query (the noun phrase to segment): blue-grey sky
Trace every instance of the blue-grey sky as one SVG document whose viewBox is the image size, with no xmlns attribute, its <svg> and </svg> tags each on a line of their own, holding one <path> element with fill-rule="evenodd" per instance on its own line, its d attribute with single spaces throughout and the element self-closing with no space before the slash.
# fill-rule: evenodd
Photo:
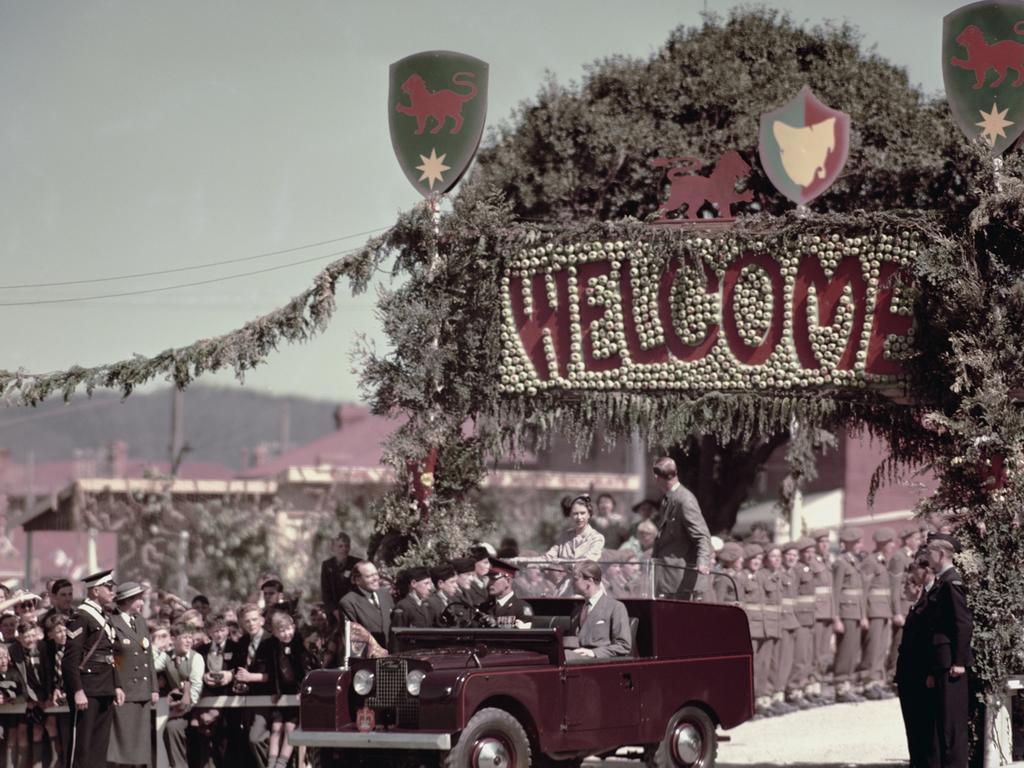
<svg viewBox="0 0 1024 768">
<path fill-rule="evenodd" d="M 287 249 L 382 227 L 420 199 L 393 159 L 385 111 L 388 64 L 416 51 L 449 48 L 490 62 L 489 126 L 508 118 L 518 103 L 535 95 L 547 69 L 564 81 L 579 79 L 585 64 L 612 53 L 649 56 L 678 24 L 697 24 L 702 8 L 724 12 L 733 4 L 716 0 L 613 2 L 594 0 L 398 2 L 227 0 L 136 0 L 0 0 L 0 285 L 54 282 L 184 267 Z M 309 286 L 326 259 L 264 274 L 149 295 L 36 306 L 0 306 L 0 368 L 47 371 L 150 354 L 228 331 L 279 306 Z M 940 52 L 942 16 L 963 3 L 946 0 L 793 0 L 768 4 L 788 10 L 797 21 L 849 20 L 862 29 L 866 43 L 901 67 L 929 93 L 941 90 Z M 350 355 L 357 333 L 381 340 L 370 294 L 353 299 L 343 292 L 332 328 L 309 345 L 284 348 L 246 378 L 248 388 L 342 400 L 356 399 L 358 392 Z M 232 265 L 147 278 L 54 288 L 0 289 L 0 304 L 121 292 L 197 281 L 298 261 L 356 246 L 361 238 Z"/>
</svg>

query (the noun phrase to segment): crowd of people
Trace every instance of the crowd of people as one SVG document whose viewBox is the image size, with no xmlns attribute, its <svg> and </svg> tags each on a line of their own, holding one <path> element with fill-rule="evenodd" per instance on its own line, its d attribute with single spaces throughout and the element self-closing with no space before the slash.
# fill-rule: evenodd
<svg viewBox="0 0 1024 768">
<path fill-rule="evenodd" d="M 149 765 L 153 738 L 151 711 L 161 695 L 168 699 L 171 714 L 162 735 L 171 766 L 280 768 L 304 762 L 287 737 L 297 724 L 297 708 L 283 696 L 295 693 L 308 670 L 340 667 L 348 656 L 387 656 L 395 627 L 476 626 L 511 628 L 532 626 L 531 598 L 577 596 L 566 630 L 566 660 L 631 655 L 633 638 L 623 598 L 664 596 L 737 605 L 747 613 L 753 647 L 756 716 L 771 716 L 828 703 L 890 698 L 896 686 L 905 709 L 912 764 L 926 765 L 928 755 L 966 755 L 966 671 L 970 663 L 970 628 L 962 582 L 951 567 L 955 540 L 911 525 L 897 533 L 884 527 L 873 532 L 873 552 L 862 553 L 863 532 L 852 527 L 839 531 L 840 553 L 833 555 L 827 529 L 784 544 L 774 544 L 763 528 L 744 541 L 721 541 L 711 536 L 695 498 L 678 480 L 672 459 L 662 458 L 652 468 L 663 500 L 639 502 L 633 522 L 617 513 L 614 497 L 582 493 L 562 500 L 568 526 L 547 551 L 521 551 L 511 539 L 494 548 L 482 543 L 447 563 L 406 568 L 387 583 L 374 562 L 353 555 L 351 538 L 342 531 L 333 540 L 333 555 L 322 563 L 320 601 L 301 606 L 275 574 L 260 579 L 258 601 L 214 606 L 205 595 L 186 601 L 141 582 L 115 583 L 109 570 L 84 579 L 85 601 L 74 605 L 74 585 L 62 578 L 48 584 L 44 595 L 0 593 L 0 704 L 25 703 L 25 713 L 0 713 L 0 766 L 59 766 L 74 758 L 74 766 Z M 227 695 L 271 696 L 269 707 L 205 707 L 200 699 Z"/>
</svg>

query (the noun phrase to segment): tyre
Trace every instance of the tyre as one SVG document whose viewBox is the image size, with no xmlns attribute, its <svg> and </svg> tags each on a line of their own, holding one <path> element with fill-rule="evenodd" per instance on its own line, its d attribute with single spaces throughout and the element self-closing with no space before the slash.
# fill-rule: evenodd
<svg viewBox="0 0 1024 768">
<path fill-rule="evenodd" d="M 696 706 L 686 706 L 675 713 L 668 723 L 664 738 L 646 761 L 648 765 L 657 768 L 714 768 L 717 756 L 717 740 L 714 723 L 706 712 Z"/>
<path fill-rule="evenodd" d="M 444 759 L 444 768 L 529 768 L 531 762 L 530 745 L 526 731 L 516 718 L 504 710 L 493 708 L 484 708 L 474 715 L 460 735 L 458 742 Z"/>
</svg>

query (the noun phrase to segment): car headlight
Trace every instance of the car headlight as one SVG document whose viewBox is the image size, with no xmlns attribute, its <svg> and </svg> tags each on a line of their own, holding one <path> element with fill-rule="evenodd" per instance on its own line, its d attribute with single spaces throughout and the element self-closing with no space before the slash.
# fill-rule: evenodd
<svg viewBox="0 0 1024 768">
<path fill-rule="evenodd" d="M 422 681 L 425 677 L 426 673 L 421 670 L 413 670 L 408 673 L 406 679 L 406 688 L 408 693 L 413 696 L 419 696 Z"/>
<path fill-rule="evenodd" d="M 374 673 L 368 670 L 362 669 L 355 672 L 353 679 L 353 687 L 356 693 L 363 696 L 369 694 L 373 687 L 374 679 Z"/>
</svg>

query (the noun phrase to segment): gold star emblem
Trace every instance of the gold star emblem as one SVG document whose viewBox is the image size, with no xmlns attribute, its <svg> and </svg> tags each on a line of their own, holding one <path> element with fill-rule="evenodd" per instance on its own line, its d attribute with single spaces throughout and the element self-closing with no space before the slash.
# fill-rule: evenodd
<svg viewBox="0 0 1024 768">
<path fill-rule="evenodd" d="M 982 110 L 979 110 L 982 120 L 974 124 L 982 128 L 980 133 L 989 142 L 990 146 L 994 146 L 997 137 L 1001 137 L 1006 138 L 1005 128 L 1015 124 L 1005 119 L 1008 112 L 1008 108 L 998 112 L 996 103 L 994 102 L 991 112 L 987 113 Z"/>
<path fill-rule="evenodd" d="M 422 164 L 416 167 L 417 170 L 421 170 L 422 174 L 418 181 L 428 181 L 429 187 L 432 191 L 435 181 L 443 182 L 442 172 L 449 170 L 449 166 L 443 165 L 447 154 L 443 154 L 439 157 L 437 156 L 434 148 L 432 148 L 430 158 L 420 155 Z"/>
</svg>

